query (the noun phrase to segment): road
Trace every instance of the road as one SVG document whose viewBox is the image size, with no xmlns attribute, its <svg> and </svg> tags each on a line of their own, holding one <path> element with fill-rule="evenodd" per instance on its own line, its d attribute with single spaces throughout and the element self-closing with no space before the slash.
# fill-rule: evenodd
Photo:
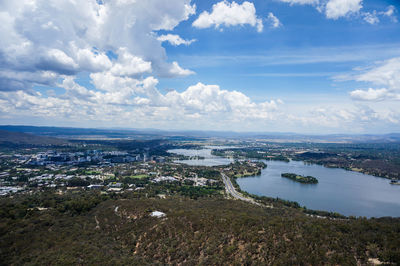
<svg viewBox="0 0 400 266">
<path fill-rule="evenodd" d="M 237 199 L 252 203 L 258 205 L 260 204 L 256 202 L 253 199 L 244 197 L 241 193 L 237 192 L 231 181 L 229 177 L 228 177 L 223 173 L 221 171 L 222 178 L 225 185 L 226 190 L 228 194 Z"/>
</svg>

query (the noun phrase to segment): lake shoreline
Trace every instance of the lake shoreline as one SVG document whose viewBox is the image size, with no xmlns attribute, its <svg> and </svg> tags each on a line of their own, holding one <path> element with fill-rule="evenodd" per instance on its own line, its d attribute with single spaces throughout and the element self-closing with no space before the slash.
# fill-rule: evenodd
<svg viewBox="0 0 400 266">
<path fill-rule="evenodd" d="M 248 159 L 254 161 L 260 161 L 266 163 L 268 167 L 261 171 L 261 175 L 255 175 L 235 178 L 241 191 L 258 196 L 265 196 L 271 198 L 278 198 L 290 202 L 297 202 L 300 206 L 305 206 L 309 209 L 342 214 L 346 216 L 370 217 L 383 217 L 387 216 L 396 217 L 400 217 L 400 193 L 399 186 L 390 185 L 386 178 L 371 175 L 367 175 L 359 172 L 337 167 L 329 167 L 304 161 L 291 160 L 287 162 L 276 160 L 257 160 Z M 179 163 L 188 163 L 192 165 L 213 166 L 221 166 L 228 165 L 234 160 L 228 160 L 224 157 L 211 155 L 212 149 L 195 150 L 181 149 L 180 152 L 190 156 L 203 156 L 206 160 L 201 160 L 179 161 Z M 283 172 L 291 172 L 307 176 L 318 176 L 320 182 L 315 186 L 310 186 L 280 177 Z"/>
<path fill-rule="evenodd" d="M 353 211 L 334 207 L 334 196 L 331 197 L 332 205 L 327 204 L 324 208 L 322 204 L 318 205 L 312 203 L 319 200 L 311 200 L 309 196 L 306 201 L 301 195 L 297 198 L 293 196 L 293 192 L 287 191 L 289 189 L 284 187 L 285 193 L 277 193 L 282 186 L 276 187 L 272 194 L 271 190 L 263 191 L 259 188 L 263 184 L 252 184 L 255 186 L 251 190 L 246 183 L 256 182 L 262 182 L 263 178 L 265 178 L 265 172 L 271 170 L 270 166 L 277 163 L 286 164 L 287 168 L 290 163 L 297 163 L 296 167 L 316 167 L 323 171 L 329 171 L 329 169 L 343 171 L 342 174 L 349 173 L 346 175 L 355 176 L 359 179 L 359 182 L 355 182 L 351 185 L 361 186 L 369 183 L 367 178 L 375 178 L 369 181 L 373 183 L 380 183 L 379 187 L 390 190 L 392 186 L 383 178 L 352 171 L 340 168 L 329 168 L 322 165 L 312 164 L 302 161 L 281 162 L 275 161 L 265 160 L 268 166 L 268 167 L 262 171 L 262 176 L 259 175 L 250 177 L 238 178 L 237 182 L 242 191 L 259 196 L 264 196 L 272 198 L 276 197 L 282 199 L 297 202 L 301 205 L 314 210 L 319 210 L 329 212 L 336 212 L 348 216 L 359 216 L 371 218 L 374 217 L 383 217 L 387 216 L 396 217 L 400 217 L 400 212 L 396 212 L 397 206 L 400 210 L 400 204 L 396 204 L 400 201 L 400 196 L 396 196 L 396 201 L 392 200 L 388 202 L 385 208 L 389 212 L 385 213 L 382 212 L 378 214 L 372 207 L 368 207 L 368 205 L 377 205 L 376 209 L 380 208 L 377 206 L 382 206 L 382 203 L 377 203 L 383 199 L 375 198 L 376 202 L 368 202 L 368 199 L 357 200 L 354 198 L 353 200 L 349 200 L 349 204 L 353 206 Z M 308 184 L 304 184 L 287 180 L 294 184 L 286 184 L 288 187 L 292 186 L 295 192 L 301 194 L 299 191 L 301 186 L 305 187 L 304 194 L 315 194 Z M 366 208 L 362 211 L 358 211 L 355 202 L 360 202 L 359 209 L 363 209 L 362 206 L 366 204 Z M 373 188 L 365 195 L 377 193 L 372 191 L 379 191 L 379 189 Z M 350 191 L 351 184 L 347 188 L 343 185 L 342 189 L 338 188 L 338 192 L 346 189 Z M 357 194 L 358 187 L 354 187 L 354 192 L 348 194 L 358 195 Z M 276 178 L 282 174 L 280 172 L 276 174 Z M 321 201 L 325 202 L 330 201 L 325 198 Z M 330 195 L 336 195 L 331 190 Z M 382 198 L 386 197 L 382 191 L 383 195 Z M 296 170 L 290 170 L 286 170 L 296 172 Z M 371 212 L 366 211 L 370 208 Z M 390 196 L 394 196 L 392 192 Z M 389 205 L 393 205 L 393 207 L 389 207 Z M 321 187 L 319 183 L 318 186 Z"/>
</svg>

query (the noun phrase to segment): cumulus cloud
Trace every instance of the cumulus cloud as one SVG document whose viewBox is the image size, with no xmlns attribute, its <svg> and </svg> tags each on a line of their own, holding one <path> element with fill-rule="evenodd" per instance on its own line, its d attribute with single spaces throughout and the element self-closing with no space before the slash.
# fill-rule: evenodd
<svg viewBox="0 0 400 266">
<path fill-rule="evenodd" d="M 190 70 L 181 68 L 177 62 L 175 60 L 172 64 L 172 67 L 170 69 L 170 74 L 173 76 L 186 76 L 191 75 L 196 73 Z"/>
<path fill-rule="evenodd" d="M 242 92 L 222 89 L 217 85 L 198 83 L 181 91 L 173 90 L 165 94 L 161 93 L 157 88 L 158 80 L 151 76 L 144 79 L 116 76 L 109 72 L 99 72 L 89 75 L 94 88 L 88 88 L 80 84 L 72 77 L 65 77 L 58 86 L 64 89 L 63 93 L 42 93 L 22 90 L 14 91 L 0 91 L 0 117 L 4 118 L 11 113 L 32 118 L 56 119 L 67 124 L 77 120 L 90 126 L 102 125 L 109 126 L 124 126 L 133 125 L 137 127 L 177 128 L 186 129 L 196 127 L 206 129 L 223 130 L 232 129 L 244 131 L 255 130 L 267 130 L 274 125 L 278 128 L 290 126 L 292 130 L 300 127 L 304 129 L 316 130 L 345 129 L 362 131 L 364 126 L 385 123 L 399 124 L 400 113 L 395 110 L 377 110 L 360 105 L 356 101 L 353 107 L 343 107 L 339 104 L 316 107 L 310 106 L 285 112 L 286 105 L 279 99 L 256 102 Z M 375 93 L 384 95 L 385 91 Z"/>
<path fill-rule="evenodd" d="M 81 70 L 87 71 L 91 71 L 95 72 L 104 70 L 109 69 L 112 67 L 113 63 L 104 52 L 100 52 L 93 48 L 88 47 L 86 48 L 78 48 L 73 44 L 75 43 L 71 43 L 71 49 L 73 50 L 73 54 L 75 55 L 76 64 L 80 67 Z"/>
<path fill-rule="evenodd" d="M 58 49 L 49 49 L 43 56 L 38 63 L 42 70 L 46 70 L 53 71 L 63 74 L 71 74 L 75 73 L 76 69 L 78 68 L 78 64 L 70 57 L 64 52 Z"/>
<path fill-rule="evenodd" d="M 135 56 L 128 52 L 128 49 L 124 47 L 118 49 L 118 59 L 111 68 L 110 71 L 113 75 L 120 76 L 133 76 L 145 73 L 150 73 L 152 70 L 151 62 L 144 61 L 142 58 Z"/>
<path fill-rule="evenodd" d="M 169 62 L 161 43 L 166 41 L 174 45 L 189 45 L 194 40 L 185 40 L 174 34 L 156 35 L 157 30 L 169 31 L 195 13 L 196 8 L 190 0 L 112 1 L 68 1 L 21 0 L 17 1 L 3 1 L 0 6 L 0 117 L 12 119 L 19 116 L 28 119 L 38 117 L 44 120 L 52 118 L 59 122 L 70 124 L 77 120 L 89 126 L 123 126 L 169 128 L 202 128 L 247 130 L 248 125 L 259 130 L 279 121 L 321 124 L 327 127 L 348 123 L 378 119 L 397 123 L 399 116 L 394 112 L 378 112 L 365 109 L 360 110 L 337 108 L 313 110 L 309 115 L 303 115 L 282 113 L 285 104 L 279 99 L 256 102 L 245 94 L 237 91 L 223 89 L 216 85 L 199 83 L 179 91 L 173 90 L 165 94 L 158 90 L 158 77 L 171 77 L 191 75 L 193 71 L 183 68 L 177 61 Z M 263 28 L 263 20 L 257 16 L 254 4 L 246 1 L 240 3 L 223 1 L 214 5 L 211 12 L 203 12 L 192 25 L 198 28 L 214 27 L 218 28 L 241 25 L 249 25 L 261 32 Z M 367 90 L 354 90 L 353 99 L 374 100 L 385 100 L 398 96 L 398 60 L 380 62 L 372 68 L 353 77 L 357 81 L 374 83 L 378 87 Z M 305 0 L 283 0 L 288 3 L 320 5 L 319 1 Z M 280 22 L 271 12 L 266 18 L 273 27 L 280 27 Z M 394 17 L 395 9 L 390 7 L 385 13 L 375 13 L 381 16 Z M 35 86 L 43 86 L 53 89 L 46 92 L 35 90 Z M 80 80 L 77 75 L 88 72 L 86 77 L 90 83 Z"/>
<path fill-rule="evenodd" d="M 271 12 L 268 15 L 267 19 L 268 19 L 272 28 L 278 28 L 282 25 L 279 19 Z"/>
<path fill-rule="evenodd" d="M 169 63 L 164 49 L 153 32 L 159 30 L 172 30 L 182 21 L 186 20 L 195 13 L 196 6 L 192 5 L 190 0 L 173 0 L 166 2 L 161 0 L 145 1 L 68 1 L 23 0 L 3 2 L 0 6 L 0 80 L 0 90 L 29 89 L 36 85 L 56 85 L 54 76 L 73 76 L 81 72 L 94 73 L 108 71 L 117 76 L 137 76 L 143 74 L 153 74 L 161 76 L 186 75 L 191 71 L 177 71 L 177 63 Z M 111 53 L 117 57 L 109 56 Z"/>
<path fill-rule="evenodd" d="M 225 115 L 230 114 L 231 117 L 237 120 L 243 119 L 266 118 L 264 119 L 272 118 L 272 113 L 277 110 L 278 104 L 275 100 L 269 101 L 258 104 L 251 101 L 249 97 L 240 92 L 234 91 L 221 90 L 219 86 L 215 85 L 207 85 L 200 83 L 190 87 L 182 93 L 175 91 L 170 92 L 165 95 L 166 102 L 168 102 L 170 106 L 178 106 L 183 108 L 184 112 L 195 113 L 199 115 L 214 116 L 220 114 Z"/>
<path fill-rule="evenodd" d="M 195 6 L 188 0 L 172 0 L 167 2 L 159 0 L 145 1 L 101 1 L 91 0 L 82 2 L 61 0 L 56 3 L 42 0 L 19 1 L 0 4 L 0 98 L 0 117 L 16 116 L 37 117 L 69 122 L 74 121 L 93 123 L 112 123 L 106 125 L 128 125 L 166 127 L 173 125 L 193 127 L 193 118 L 205 125 L 215 125 L 223 128 L 233 123 L 243 126 L 243 120 L 256 120 L 270 121 L 276 118 L 279 107 L 283 102 L 279 100 L 273 100 L 256 103 L 244 94 L 237 91 L 224 90 L 216 85 L 196 84 L 181 92 L 173 91 L 163 94 L 157 89 L 158 77 L 173 77 L 190 75 L 195 73 L 179 65 L 176 61 L 168 62 L 165 50 L 160 44 L 165 40 L 174 45 L 188 45 L 195 40 L 184 40 L 179 35 L 168 34 L 157 36 L 155 32 L 159 30 L 165 31 L 174 29 L 179 23 L 195 13 Z M 262 21 L 258 18 L 253 4 L 246 2 L 242 4 L 221 2 L 211 14 L 216 26 L 251 25 L 262 31 Z M 219 20 L 214 17 L 220 9 L 227 8 L 227 17 Z M 35 86 L 44 86 L 50 89 L 42 93 L 35 91 Z M 77 77 L 81 72 L 90 83 L 82 82 Z"/>
<path fill-rule="evenodd" d="M 122 91 L 129 90 L 138 89 L 137 87 L 140 82 L 140 81 L 134 78 L 128 77 L 124 77 L 116 76 L 109 72 L 97 72 L 99 73 L 94 73 L 90 74 L 91 81 L 94 86 L 99 90 L 104 91 Z"/>
<path fill-rule="evenodd" d="M 186 40 L 182 39 L 179 35 L 169 34 L 165 34 L 167 35 L 161 35 L 156 39 L 162 42 L 168 42 L 172 45 L 174 46 L 185 45 L 189 45 L 196 41 L 195 39 L 190 40 Z"/>
<path fill-rule="evenodd" d="M 189 87 L 181 92 L 174 90 L 162 95 L 157 88 L 158 80 L 152 76 L 142 80 L 127 78 L 117 77 L 109 73 L 98 72 L 91 75 L 92 82 L 97 90 L 87 88 L 79 84 L 71 77 L 67 77 L 58 85 L 64 89 L 65 93 L 58 95 L 53 94 L 43 95 L 37 92 L 31 93 L 22 90 L 5 92 L 0 92 L 0 102 L 6 101 L 1 110 L 8 112 L 16 112 L 22 115 L 44 117 L 57 117 L 61 120 L 73 120 L 99 122 L 110 121 L 115 125 L 122 122 L 126 125 L 126 123 L 163 123 L 176 124 L 180 123 L 184 126 L 189 127 L 193 126 L 193 118 L 207 125 L 214 123 L 219 123 L 220 130 L 229 125 L 237 127 L 247 121 L 270 121 L 275 120 L 279 111 L 279 106 L 283 104 L 281 100 L 273 100 L 256 103 L 243 93 L 236 91 L 223 90 L 217 85 L 208 85 L 200 83 Z"/>
<path fill-rule="evenodd" d="M 349 14 L 358 12 L 362 7 L 362 0 L 329 0 L 327 4 L 326 3 L 326 8 L 325 13 L 327 18 L 336 19 L 345 16 Z"/>
<path fill-rule="evenodd" d="M 205 11 L 199 15 L 199 16 L 192 24 L 194 27 L 202 29 L 212 27 L 219 28 L 222 26 L 227 26 L 225 27 L 241 25 L 242 26 L 247 24 L 257 28 L 257 32 L 262 32 L 263 28 L 263 23 L 261 18 L 257 17 L 255 7 L 253 3 L 246 1 L 241 4 L 239 4 L 234 1 L 230 3 L 225 0 L 220 2 L 213 5 L 211 13 Z"/>
<path fill-rule="evenodd" d="M 49 71 L 23 71 L 25 70 L 17 71 L 4 69 L 4 70 L 0 69 L 0 91 L 23 90 L 29 88 L 34 85 L 38 85 L 49 86 L 55 85 L 57 81 L 59 76 L 53 72 Z"/>
<path fill-rule="evenodd" d="M 367 90 L 363 90 L 359 89 L 355 90 L 350 93 L 351 97 L 356 100 L 370 101 L 374 101 L 383 100 L 387 97 L 388 97 L 388 90 L 384 88 L 380 89 L 374 89 L 370 88 Z"/>
</svg>

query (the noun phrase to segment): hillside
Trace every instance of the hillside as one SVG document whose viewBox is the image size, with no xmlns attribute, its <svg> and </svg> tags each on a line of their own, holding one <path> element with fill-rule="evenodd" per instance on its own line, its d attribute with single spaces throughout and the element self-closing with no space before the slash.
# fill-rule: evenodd
<svg viewBox="0 0 400 266">
<path fill-rule="evenodd" d="M 306 265 L 346 265 L 367 264 L 370 258 L 376 258 L 389 262 L 400 262 L 400 226 L 399 219 L 388 218 L 374 219 L 324 219 L 308 216 L 297 209 L 277 205 L 272 209 L 264 208 L 233 200 L 226 200 L 221 197 L 201 198 L 194 200 L 182 197 L 173 197 L 165 199 L 149 198 L 135 194 L 113 195 L 88 194 L 83 195 L 71 194 L 62 196 L 48 193 L 32 196 L 19 196 L 15 199 L 6 198 L 0 199 L 0 262 L 9 265 L 34 264 L 39 265 L 63 265 L 67 264 L 90 265 L 96 264 L 107 265 L 145 265 L 149 264 L 216 265 L 229 264 L 235 262 L 239 264 Z M 167 215 L 163 218 L 150 217 L 151 211 L 161 211 Z M 34 206 L 41 206 L 48 209 L 34 210 Z"/>
<path fill-rule="evenodd" d="M 13 132 L 4 130 L 0 130 L 0 145 L 14 144 L 19 145 L 60 145 L 67 144 L 67 141 L 60 139 L 49 137 L 38 136 L 26 133 L 17 132 Z"/>
<path fill-rule="evenodd" d="M 57 137 L 69 139 L 154 139 L 167 138 L 171 139 L 176 138 L 202 139 L 207 138 L 216 138 L 237 139 L 241 140 L 248 139 L 261 139 L 265 141 L 283 143 L 374 143 L 395 143 L 400 141 L 400 133 L 384 134 L 332 134 L 318 135 L 294 133 L 269 132 L 246 132 L 224 131 L 204 131 L 198 130 L 184 131 L 186 130 L 177 131 L 153 129 L 141 129 L 91 128 L 55 127 L 38 126 L 16 125 L 0 125 L 0 130 L 4 130 L 12 132 L 16 132 L 27 133 L 42 136 Z"/>
</svg>

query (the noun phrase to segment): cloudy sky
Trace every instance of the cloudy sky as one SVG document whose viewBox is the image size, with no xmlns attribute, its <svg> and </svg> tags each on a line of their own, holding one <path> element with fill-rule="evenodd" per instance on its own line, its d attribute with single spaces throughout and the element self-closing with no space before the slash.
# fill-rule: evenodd
<svg viewBox="0 0 400 266">
<path fill-rule="evenodd" d="M 314 133 L 383 133 L 400 132 L 400 5 L 398 0 L 221 0 L 36 0 L 0 1 L 0 124 L 15 124 L 88 127 L 150 128 L 180 130 L 184 129 Z"/>
</svg>

